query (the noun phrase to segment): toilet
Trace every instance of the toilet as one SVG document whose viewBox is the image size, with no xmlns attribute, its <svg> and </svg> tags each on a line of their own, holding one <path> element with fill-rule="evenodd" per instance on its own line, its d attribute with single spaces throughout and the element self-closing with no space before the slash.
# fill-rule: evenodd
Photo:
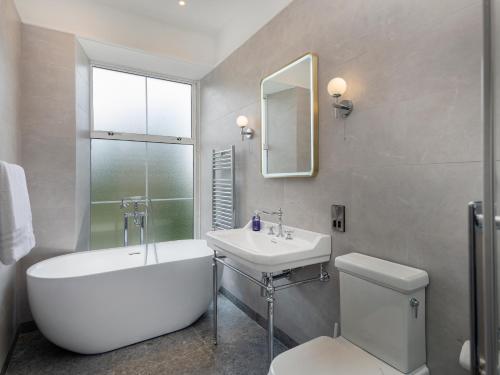
<svg viewBox="0 0 500 375">
<path fill-rule="evenodd" d="M 335 338 L 327 337 L 319 337 L 278 355 L 271 363 L 269 375 L 398 375 L 402 374 L 419 375 L 428 375 L 429 371 L 426 365 L 425 322 L 425 289 L 429 282 L 428 276 L 425 271 L 357 253 L 353 253 L 335 258 L 335 265 L 340 273 L 341 336 Z"/>
</svg>

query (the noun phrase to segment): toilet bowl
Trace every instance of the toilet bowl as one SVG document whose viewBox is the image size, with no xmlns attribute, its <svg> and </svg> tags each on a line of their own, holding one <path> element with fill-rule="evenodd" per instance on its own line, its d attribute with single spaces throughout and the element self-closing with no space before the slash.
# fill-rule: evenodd
<svg viewBox="0 0 500 375">
<path fill-rule="evenodd" d="M 334 338 L 322 336 L 294 348 L 276 357 L 272 363 L 270 368 L 269 375 L 383 375 L 400 375 L 404 374 L 363 350 L 342 337 Z M 407 375 L 429 375 L 428 369 L 425 365 Z"/>
<path fill-rule="evenodd" d="M 335 338 L 321 336 L 278 355 L 271 363 L 268 375 L 428 375 L 429 371 L 426 365 L 425 336 L 425 288 L 428 284 L 428 274 L 424 271 L 356 253 L 335 258 L 335 264 L 340 273 L 340 299 L 342 336 Z"/>
</svg>

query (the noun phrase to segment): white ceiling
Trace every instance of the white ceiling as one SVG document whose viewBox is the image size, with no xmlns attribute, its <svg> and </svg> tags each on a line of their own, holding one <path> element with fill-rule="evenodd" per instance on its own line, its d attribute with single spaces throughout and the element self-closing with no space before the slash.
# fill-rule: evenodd
<svg viewBox="0 0 500 375">
<path fill-rule="evenodd" d="M 25 23 L 71 33 L 77 35 L 90 58 L 96 61 L 117 65 L 126 65 L 134 68 L 193 79 L 200 79 L 228 56 L 278 13 L 294 0 L 188 0 L 185 7 L 178 6 L 178 0 L 15 0 L 22 20 Z"/>
</svg>

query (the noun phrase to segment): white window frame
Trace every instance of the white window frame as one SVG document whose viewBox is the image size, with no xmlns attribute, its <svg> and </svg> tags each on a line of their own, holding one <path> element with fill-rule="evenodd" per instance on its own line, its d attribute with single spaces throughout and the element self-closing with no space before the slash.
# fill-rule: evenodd
<svg viewBox="0 0 500 375">
<path fill-rule="evenodd" d="M 201 237 L 200 203 L 200 162 L 198 138 L 199 134 L 199 81 L 192 80 L 176 77 L 114 65 L 103 63 L 96 61 L 91 61 L 90 66 L 90 125 L 90 139 L 101 139 L 142 142 L 172 144 L 193 145 L 193 185 L 193 230 L 194 238 L 197 239 Z M 94 68 L 99 68 L 124 73 L 142 76 L 148 78 L 153 78 L 191 85 L 191 138 L 182 137 L 153 135 L 129 133 L 108 131 L 94 130 L 93 88 L 93 74 Z"/>
</svg>

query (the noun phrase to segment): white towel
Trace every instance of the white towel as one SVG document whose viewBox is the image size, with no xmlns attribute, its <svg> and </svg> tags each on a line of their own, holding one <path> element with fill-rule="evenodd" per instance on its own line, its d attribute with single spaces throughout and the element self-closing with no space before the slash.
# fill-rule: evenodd
<svg viewBox="0 0 500 375">
<path fill-rule="evenodd" d="M 6 265 L 12 264 L 30 252 L 35 245 L 35 238 L 33 233 L 31 209 L 24 170 L 20 166 L 0 161 L 0 261 Z"/>
</svg>

